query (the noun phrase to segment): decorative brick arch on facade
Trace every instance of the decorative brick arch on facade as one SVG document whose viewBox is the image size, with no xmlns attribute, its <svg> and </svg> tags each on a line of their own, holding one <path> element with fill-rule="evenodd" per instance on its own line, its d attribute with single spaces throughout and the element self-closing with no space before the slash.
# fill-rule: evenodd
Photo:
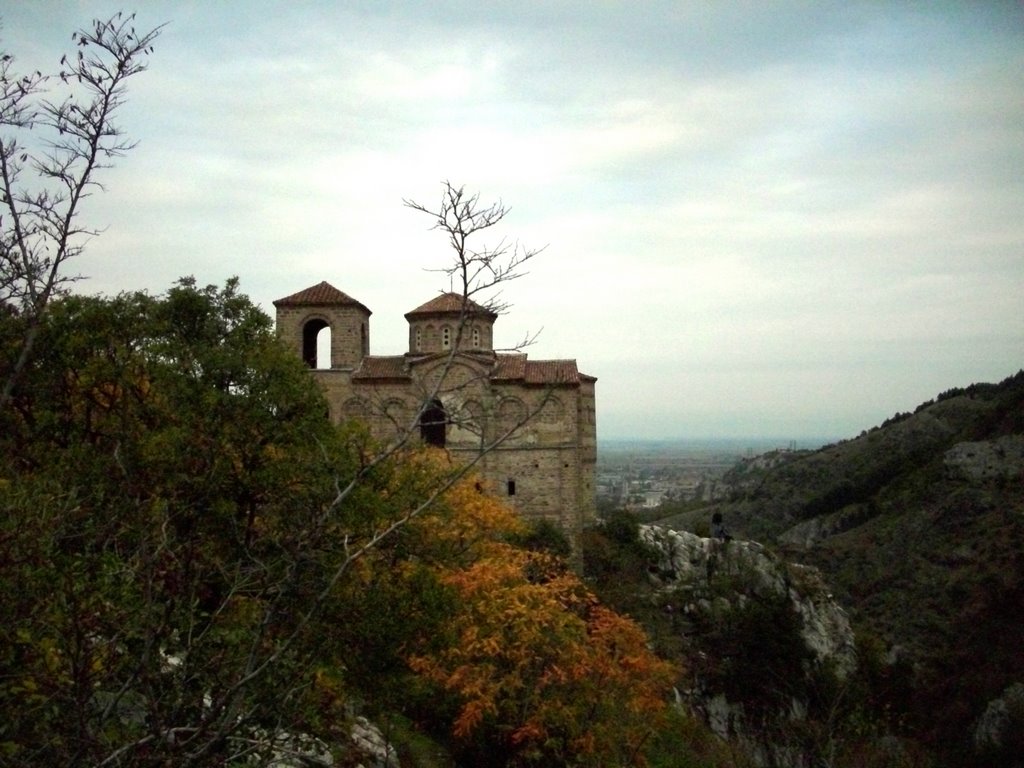
<svg viewBox="0 0 1024 768">
<path fill-rule="evenodd" d="M 305 359 L 304 325 L 317 317 L 331 326 L 332 368 L 310 371 L 322 387 L 334 420 L 361 419 L 380 440 L 388 443 L 404 434 L 413 439 L 443 446 L 454 461 L 473 459 L 487 486 L 500 493 L 521 515 L 559 524 L 576 547 L 583 524 L 595 518 L 594 469 L 596 461 L 595 378 L 579 372 L 575 360 L 530 360 L 526 354 L 505 354 L 494 351 L 495 313 L 457 294 L 441 294 L 405 315 L 409 323 L 408 350 L 403 354 L 384 356 L 370 355 L 369 309 L 325 282 L 276 301 L 278 335 Z M 442 349 L 444 326 L 450 328 L 449 349 Z M 426 401 L 428 406 L 417 423 L 415 414 Z M 504 441 L 506 431 L 526 420 Z"/>
<path fill-rule="evenodd" d="M 538 421 L 545 424 L 559 424 L 564 420 L 565 414 L 564 406 L 559 398 L 551 394 L 544 403 L 537 417 Z"/>
<path fill-rule="evenodd" d="M 497 419 L 500 426 L 499 428 L 504 432 L 514 429 L 525 422 L 529 412 L 527 407 L 523 400 L 517 397 L 504 397 L 499 404 L 497 414 Z"/>
<path fill-rule="evenodd" d="M 370 402 L 361 397 L 350 397 L 344 401 L 340 410 L 341 420 L 362 419 L 371 408 Z"/>
<path fill-rule="evenodd" d="M 485 429 L 487 420 L 486 415 L 486 409 L 481 401 L 474 399 L 469 399 L 464 402 L 460 411 L 460 423 L 464 424 L 466 428 L 478 434 Z"/>
</svg>

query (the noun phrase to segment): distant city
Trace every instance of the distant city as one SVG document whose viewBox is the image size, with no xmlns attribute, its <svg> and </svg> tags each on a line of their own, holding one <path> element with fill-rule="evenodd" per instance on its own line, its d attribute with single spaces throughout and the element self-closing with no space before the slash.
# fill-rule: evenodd
<svg viewBox="0 0 1024 768">
<path fill-rule="evenodd" d="M 651 440 L 635 439 L 599 440 L 596 473 L 596 494 L 599 509 L 622 508 L 638 511 L 656 509 L 664 505 L 714 501 L 726 492 L 722 477 L 739 462 L 771 451 L 814 450 L 835 440 L 797 440 L 754 438 L 750 439 Z"/>
</svg>

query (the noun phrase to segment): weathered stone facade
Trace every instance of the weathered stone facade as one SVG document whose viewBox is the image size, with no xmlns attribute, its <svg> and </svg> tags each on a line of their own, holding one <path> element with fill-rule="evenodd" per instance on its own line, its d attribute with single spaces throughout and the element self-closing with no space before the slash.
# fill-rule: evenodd
<svg viewBox="0 0 1024 768">
<path fill-rule="evenodd" d="M 400 356 L 369 355 L 369 308 L 325 282 L 275 301 L 278 335 L 302 356 L 325 391 L 332 420 L 358 419 L 367 423 L 375 436 L 386 442 L 413 433 L 413 437 L 445 448 L 456 460 L 480 457 L 478 468 L 493 490 L 527 518 L 543 518 L 559 525 L 575 546 L 582 526 L 595 516 L 594 472 L 596 459 L 595 378 L 578 372 L 575 360 L 530 360 L 524 353 L 506 354 L 494 352 L 492 327 L 498 315 L 456 294 L 443 294 L 406 314 L 409 325 L 409 351 Z M 330 365 L 317 367 L 317 336 L 325 328 L 330 328 Z"/>
</svg>

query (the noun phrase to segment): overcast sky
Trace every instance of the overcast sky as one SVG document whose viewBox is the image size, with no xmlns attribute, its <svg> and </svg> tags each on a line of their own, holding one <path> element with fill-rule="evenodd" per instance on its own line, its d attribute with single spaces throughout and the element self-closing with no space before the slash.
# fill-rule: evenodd
<svg viewBox="0 0 1024 768">
<path fill-rule="evenodd" d="M 1024 10 L 1019 2 L 484 2 L 468 0 L 325 2 L 138 2 L 138 28 L 166 23 L 147 72 L 133 80 L 120 123 L 139 146 L 103 177 L 108 191 L 88 203 L 88 222 L 106 228 L 76 264 L 82 292 L 163 291 L 182 275 L 217 284 L 236 274 L 245 292 L 272 314 L 272 301 L 325 279 L 371 308 L 371 353 L 400 354 L 408 349 L 405 313 L 449 287 L 432 269 L 447 263 L 444 242 L 425 216 L 402 207 L 403 197 L 434 206 L 446 179 L 511 207 L 504 234 L 545 251 L 501 296 L 514 307 L 496 323 L 496 344 L 509 346 L 540 330 L 531 358 L 576 358 L 581 370 L 597 377 L 598 438 L 850 437 L 951 387 L 1004 379 L 1024 366 Z M 116 2 L 12 1 L 0 8 L 0 46 L 26 68 L 55 69 L 73 30 L 123 7 Z"/>
</svg>

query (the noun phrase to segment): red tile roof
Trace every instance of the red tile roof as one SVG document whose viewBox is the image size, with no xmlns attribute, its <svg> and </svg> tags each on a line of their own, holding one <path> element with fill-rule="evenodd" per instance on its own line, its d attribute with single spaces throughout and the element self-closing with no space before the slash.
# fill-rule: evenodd
<svg viewBox="0 0 1024 768">
<path fill-rule="evenodd" d="M 359 367 L 353 374 L 353 379 L 365 380 L 370 379 L 409 379 L 409 373 L 404 356 L 368 356 L 363 358 Z"/>
<path fill-rule="evenodd" d="M 576 361 L 571 359 L 530 361 L 525 354 L 499 354 L 493 377 L 494 380 L 513 381 L 521 381 L 525 384 L 538 385 L 580 384 L 581 375 L 578 371 Z"/>
<path fill-rule="evenodd" d="M 496 380 L 519 380 L 524 378 L 527 358 L 526 354 L 498 354 L 492 378 Z"/>
<path fill-rule="evenodd" d="M 459 314 L 462 310 L 464 298 L 462 294 L 452 292 L 444 293 L 409 312 L 404 316 L 408 319 L 418 315 L 445 314 Z M 469 299 L 465 299 L 468 314 L 475 315 L 483 315 L 493 320 L 498 316 L 495 312 Z"/>
<path fill-rule="evenodd" d="M 322 282 L 291 295 L 274 301 L 275 307 L 299 306 L 356 306 L 371 314 L 370 310 L 361 303 L 331 285 L 327 281 Z"/>
<path fill-rule="evenodd" d="M 543 360 L 541 361 L 528 361 L 524 378 L 525 384 L 579 384 L 580 380 L 579 374 L 575 360 Z"/>
</svg>

